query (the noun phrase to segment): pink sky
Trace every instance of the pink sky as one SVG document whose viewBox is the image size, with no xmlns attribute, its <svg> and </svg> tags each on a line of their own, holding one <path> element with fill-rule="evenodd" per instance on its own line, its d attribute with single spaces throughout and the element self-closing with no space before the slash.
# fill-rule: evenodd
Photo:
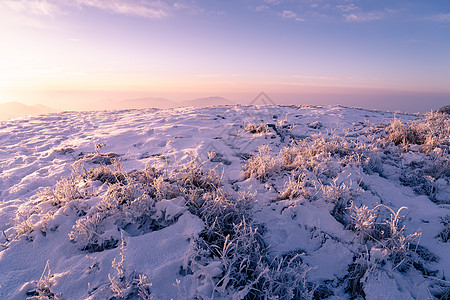
<svg viewBox="0 0 450 300">
<path fill-rule="evenodd" d="M 448 1 L 423 2 L 361 1 L 342 0 L 332 1 L 300 1 L 238 0 L 233 2 L 196 0 L 165 1 L 143 0 L 139 1 L 123 0 L 98 1 L 86 0 L 5 0 L 0 3 L 0 33 L 2 40 L 0 51 L 0 102 L 15 101 L 50 104 L 70 107 L 77 95 L 91 103 L 105 99 L 126 99 L 132 97 L 165 97 L 176 100 L 219 95 L 238 102 L 248 102 L 262 90 L 282 102 L 344 103 L 347 99 L 361 95 L 360 106 L 373 106 L 377 96 L 381 97 L 379 103 L 389 100 L 398 108 L 410 94 L 414 105 L 429 101 L 429 110 L 441 104 L 450 93 L 450 5 Z"/>
</svg>

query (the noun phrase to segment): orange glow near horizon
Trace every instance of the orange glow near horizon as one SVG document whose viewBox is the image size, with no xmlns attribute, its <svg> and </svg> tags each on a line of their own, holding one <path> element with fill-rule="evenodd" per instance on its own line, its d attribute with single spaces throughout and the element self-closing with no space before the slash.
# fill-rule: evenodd
<svg viewBox="0 0 450 300">
<path fill-rule="evenodd" d="M 341 0 L 314 6 L 290 1 L 265 1 L 265 11 L 258 11 L 252 4 L 217 2 L 205 4 L 200 1 L 182 1 L 185 5 L 171 6 L 162 1 L 153 2 L 161 9 L 155 11 L 146 6 L 152 1 L 135 1 L 115 0 L 113 6 L 107 1 L 65 1 L 57 0 L 37 1 L 31 0 L 11 1 L 0 1 L 0 35 L 3 41 L 0 50 L 0 102 L 14 101 L 57 105 L 65 99 L 73 101 L 82 95 L 92 95 L 92 100 L 108 98 L 119 99 L 130 96 L 163 97 L 185 100 L 194 97 L 221 96 L 232 95 L 239 99 L 248 99 L 262 91 L 272 94 L 316 98 L 334 96 L 336 104 L 345 96 L 420 93 L 450 93 L 450 71 L 448 25 L 440 15 L 440 7 L 436 6 L 434 14 L 420 18 L 423 11 L 412 6 L 398 9 L 381 7 L 377 19 L 363 18 L 346 18 Z M 374 8 L 360 2 L 357 9 L 363 12 Z M 287 18 L 283 11 L 296 11 L 297 19 Z M 124 5 L 129 8 L 126 13 L 120 8 Z M 311 14 L 301 14 L 311 9 Z"/>
</svg>

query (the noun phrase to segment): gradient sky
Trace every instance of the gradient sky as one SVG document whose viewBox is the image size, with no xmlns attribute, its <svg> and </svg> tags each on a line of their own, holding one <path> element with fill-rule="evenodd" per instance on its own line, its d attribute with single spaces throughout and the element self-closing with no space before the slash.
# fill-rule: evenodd
<svg viewBox="0 0 450 300">
<path fill-rule="evenodd" d="M 25 99 L 25 93 L 41 92 L 74 91 L 138 93 L 156 97 L 163 96 L 182 99 L 194 96 L 256 94 L 264 89 L 267 93 L 296 95 L 317 93 L 334 94 L 364 93 L 373 94 L 389 91 L 393 93 L 434 93 L 450 95 L 450 1 L 418 0 L 399 1 L 313 0 L 189 0 L 168 1 L 136 0 L 0 0 L 0 102 Z"/>
</svg>

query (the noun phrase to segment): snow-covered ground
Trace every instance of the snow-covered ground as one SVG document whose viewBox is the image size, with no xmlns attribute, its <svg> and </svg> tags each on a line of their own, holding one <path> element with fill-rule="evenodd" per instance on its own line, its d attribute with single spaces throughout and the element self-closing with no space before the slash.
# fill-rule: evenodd
<svg viewBox="0 0 450 300">
<path fill-rule="evenodd" d="M 355 298 L 380 299 L 448 299 L 450 291 L 450 210 L 449 120 L 442 117 L 432 125 L 419 123 L 411 135 L 419 142 L 396 141 L 397 130 L 408 132 L 410 121 L 420 122 L 423 116 L 332 106 L 223 106 L 225 107 L 134 110 L 52 114 L 0 122 L 0 299 L 50 298 L 81 299 L 261 299 L 346 299 Z"/>
</svg>

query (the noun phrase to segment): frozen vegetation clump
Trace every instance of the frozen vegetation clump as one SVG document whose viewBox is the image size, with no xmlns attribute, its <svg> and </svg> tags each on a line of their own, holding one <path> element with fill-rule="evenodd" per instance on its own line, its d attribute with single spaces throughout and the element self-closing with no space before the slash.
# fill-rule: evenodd
<svg viewBox="0 0 450 300">
<path fill-rule="evenodd" d="M 310 196 L 308 192 L 309 187 L 307 186 L 308 181 L 305 173 L 294 173 L 289 177 L 288 181 L 286 181 L 284 185 L 280 195 L 281 199 L 289 199 L 291 200 L 299 197 L 300 196 L 307 198 L 311 197 Z"/>
<path fill-rule="evenodd" d="M 448 115 L 437 113 L 428 113 L 424 118 L 418 119 L 408 122 L 403 123 L 401 119 L 395 118 L 386 128 L 386 140 L 395 144 L 404 146 L 413 145 L 420 145 L 420 151 L 429 154 L 435 151 L 443 151 L 448 154 L 450 143 L 448 137 L 450 133 L 450 119 Z"/>
<path fill-rule="evenodd" d="M 251 299 L 311 299 L 315 288 L 307 282 L 306 275 L 309 268 L 303 264 L 299 255 L 278 257 L 270 260 L 268 253 L 268 246 L 265 242 L 259 226 L 244 219 L 238 224 L 233 224 L 232 230 L 225 238 L 222 244 L 212 243 L 205 239 L 200 239 L 197 243 L 197 248 L 194 252 L 188 266 L 189 271 L 193 273 L 193 277 L 200 278 L 202 295 L 207 296 L 219 295 L 226 298 Z M 205 270 L 215 270 L 209 273 L 210 277 L 205 277 Z"/>
<path fill-rule="evenodd" d="M 384 205 L 379 205 L 370 210 L 366 206 L 358 207 L 351 206 L 351 215 L 353 222 L 352 227 L 363 240 L 365 244 L 370 246 L 372 251 L 381 251 L 381 257 L 385 257 L 392 261 L 394 269 L 404 270 L 413 265 L 413 258 L 421 233 L 417 232 L 407 235 L 404 232 L 405 228 L 401 223 L 402 216 L 400 215 L 401 211 L 408 208 L 402 206 L 397 212 Z M 389 212 L 389 217 L 380 222 L 376 222 L 379 216 L 379 211 L 382 207 Z"/>
<path fill-rule="evenodd" d="M 266 181 L 271 174 L 278 171 L 280 166 L 278 159 L 275 157 L 273 157 L 270 147 L 268 145 L 264 145 L 258 148 L 258 154 L 250 158 L 244 167 L 244 177 L 249 178 L 253 176 L 257 179 L 262 181 Z"/>
<path fill-rule="evenodd" d="M 184 273 L 190 273 L 202 283 L 199 292 L 204 296 L 220 295 L 224 297 L 236 297 L 244 299 L 268 299 L 275 298 L 298 299 L 307 299 L 312 292 L 311 285 L 307 285 L 305 276 L 307 267 L 302 265 L 300 257 L 288 258 L 282 258 L 276 257 L 272 262 L 268 255 L 268 246 L 264 241 L 264 232 L 263 227 L 252 219 L 252 205 L 255 195 L 244 193 L 233 194 L 225 191 L 217 179 L 218 177 L 214 172 L 202 170 L 204 163 L 190 161 L 181 172 L 181 184 L 187 200 L 186 205 L 191 213 L 200 217 L 204 222 L 206 227 L 196 240 L 196 246 L 185 267 Z M 211 271 L 206 275 L 205 270 Z"/>
<path fill-rule="evenodd" d="M 82 192 L 77 184 L 77 181 L 73 178 L 62 178 L 55 184 L 54 188 L 47 188 L 40 194 L 44 201 L 49 201 L 54 206 L 60 207 L 64 205 L 64 203 L 69 202 L 73 200 L 79 199 L 83 199 L 86 195 Z"/>
<path fill-rule="evenodd" d="M 105 171 L 110 168 L 103 166 L 93 170 L 85 172 L 80 178 L 93 180 L 95 178 L 103 185 L 108 184 L 99 200 L 85 211 L 84 216 L 77 220 L 69 235 L 70 240 L 80 245 L 82 250 L 86 250 L 90 252 L 96 252 L 116 247 L 119 241 L 118 236 L 119 231 L 123 230 L 132 235 L 137 235 L 152 231 L 159 230 L 172 224 L 182 212 L 182 207 L 174 214 L 168 213 L 165 206 L 157 203 L 163 200 L 167 201 L 174 198 L 178 195 L 176 188 L 167 183 L 163 177 L 152 168 L 148 167 L 142 171 L 125 173 L 117 161 L 114 165 L 115 170 Z M 107 174 L 110 179 L 104 182 L 97 177 L 91 177 L 89 175 L 100 173 Z"/>
<path fill-rule="evenodd" d="M 420 145 L 424 143 L 426 139 L 425 135 L 426 133 L 426 128 L 423 126 L 412 126 L 408 124 L 404 124 L 400 119 L 394 119 L 388 127 L 386 128 L 387 138 L 388 141 L 393 143 L 396 145 L 402 145 L 415 144 Z"/>
<path fill-rule="evenodd" d="M 450 138 L 450 119 L 448 115 L 439 113 L 428 113 L 422 118 L 407 122 L 402 122 L 399 118 L 392 121 L 390 125 L 386 127 L 386 136 L 378 140 L 383 147 L 388 147 L 385 142 L 391 143 L 398 146 L 398 150 L 392 154 L 397 160 L 402 162 L 400 180 L 404 185 L 412 187 L 419 194 L 423 194 L 428 196 L 434 201 L 440 203 L 447 203 L 446 195 L 441 194 L 443 188 L 450 184 Z M 419 159 L 415 153 L 423 153 Z"/>
<path fill-rule="evenodd" d="M 112 164 L 119 159 L 121 155 L 118 154 L 113 152 L 103 153 L 100 152 L 102 148 L 103 148 L 107 145 L 103 143 L 97 143 L 99 144 L 95 144 L 95 152 L 93 153 L 80 153 L 78 159 L 87 162 L 94 164 L 103 165 L 110 165 Z"/>
<path fill-rule="evenodd" d="M 145 274 L 136 274 L 136 272 L 132 272 L 131 274 L 127 274 L 124 264 L 125 260 L 124 256 L 126 244 L 122 238 L 121 250 L 120 255 L 120 259 L 118 262 L 115 257 L 112 263 L 112 265 L 115 270 L 117 274 L 115 275 L 107 274 L 110 282 L 110 286 L 113 297 L 112 299 L 131 299 L 135 298 L 149 300 L 153 299 L 153 295 L 151 293 L 151 284 L 148 278 Z"/>
<path fill-rule="evenodd" d="M 245 131 L 246 131 L 253 134 L 263 134 L 270 133 L 270 131 L 268 125 L 264 123 L 256 124 L 250 123 L 245 127 Z"/>
<path fill-rule="evenodd" d="M 59 300 L 63 299 L 62 294 L 60 293 L 56 293 L 52 290 L 52 286 L 56 284 L 55 276 L 51 274 L 50 266 L 48 261 L 41 276 L 39 280 L 26 284 L 21 289 L 26 289 L 26 293 L 27 299 L 46 300 Z"/>
<path fill-rule="evenodd" d="M 446 216 L 441 218 L 441 223 L 443 227 L 438 236 L 444 243 L 447 243 L 450 239 L 450 216 L 448 215 Z"/>
<path fill-rule="evenodd" d="M 189 159 L 186 163 L 182 164 L 180 168 L 174 171 L 174 178 L 177 182 L 185 191 L 185 193 L 192 191 L 206 192 L 215 190 L 219 186 L 220 182 L 220 178 L 215 170 L 216 169 L 208 169 L 203 167 L 209 160 L 202 162 L 200 160 L 195 154 L 190 154 Z"/>
</svg>

